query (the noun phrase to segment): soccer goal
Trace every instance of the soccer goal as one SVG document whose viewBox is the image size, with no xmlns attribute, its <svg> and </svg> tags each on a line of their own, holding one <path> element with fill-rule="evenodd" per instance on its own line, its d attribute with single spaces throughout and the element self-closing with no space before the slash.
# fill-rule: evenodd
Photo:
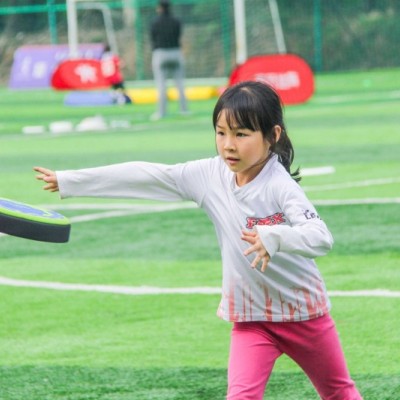
<svg viewBox="0 0 400 400">
<path fill-rule="evenodd" d="M 252 55 L 286 53 L 286 48 L 277 0 L 170 0 L 173 14 L 183 22 L 183 31 L 181 42 L 185 57 L 187 78 L 195 79 L 227 77 L 236 65 L 241 64 Z M 92 32 L 100 26 L 90 26 L 80 17 L 91 10 L 101 10 L 106 38 L 114 53 L 118 53 L 125 62 L 125 73 L 128 79 L 141 80 L 152 80 L 151 61 L 151 45 L 149 31 L 150 24 L 156 13 L 157 0 L 67 0 L 68 40 L 71 58 L 76 58 L 78 51 L 79 40 L 90 39 L 92 43 L 101 36 Z M 98 43 L 106 40 L 97 40 Z"/>
</svg>

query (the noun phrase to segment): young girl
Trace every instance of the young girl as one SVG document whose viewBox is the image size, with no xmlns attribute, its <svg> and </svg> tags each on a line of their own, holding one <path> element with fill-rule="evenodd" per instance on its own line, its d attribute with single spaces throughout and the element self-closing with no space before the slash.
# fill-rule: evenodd
<svg viewBox="0 0 400 400">
<path fill-rule="evenodd" d="M 218 100 L 213 115 L 218 156 L 174 165 L 140 162 L 131 162 L 83 170 L 54 172 L 42 167 L 34 168 L 40 173 L 36 178 L 45 182 L 44 190 L 59 191 L 61 198 L 80 196 L 146 199 L 173 201 L 192 200 L 205 210 L 215 227 L 221 250 L 223 269 L 222 297 L 217 313 L 220 318 L 233 323 L 228 372 L 228 400 L 262 399 L 265 387 L 277 358 L 284 353 L 293 359 L 305 372 L 322 398 L 332 400 L 357 400 L 361 397 L 349 375 L 335 326 L 329 314 L 330 304 L 325 286 L 313 258 L 324 255 L 331 249 L 333 241 L 331 234 L 297 182 L 300 178 L 298 172 L 290 173 L 290 167 L 294 156 L 292 145 L 286 131 L 280 99 L 271 87 L 259 82 L 243 82 L 227 89 Z"/>
</svg>

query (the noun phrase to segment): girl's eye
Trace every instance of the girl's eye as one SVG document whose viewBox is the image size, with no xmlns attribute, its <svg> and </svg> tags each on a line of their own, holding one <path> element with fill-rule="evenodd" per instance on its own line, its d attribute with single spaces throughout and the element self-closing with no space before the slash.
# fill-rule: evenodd
<svg viewBox="0 0 400 400">
<path fill-rule="evenodd" d="M 216 135 L 223 136 L 224 134 L 225 133 L 221 131 L 217 131 L 216 134 Z"/>
<path fill-rule="evenodd" d="M 239 137 L 244 137 L 249 136 L 247 134 L 242 132 L 238 132 L 237 135 Z"/>
</svg>

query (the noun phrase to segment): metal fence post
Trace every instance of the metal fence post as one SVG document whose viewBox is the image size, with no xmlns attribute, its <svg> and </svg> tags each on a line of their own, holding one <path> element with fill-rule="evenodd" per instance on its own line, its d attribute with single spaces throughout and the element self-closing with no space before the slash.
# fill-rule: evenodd
<svg viewBox="0 0 400 400">
<path fill-rule="evenodd" d="M 321 72 L 323 68 L 322 44 L 322 28 L 321 5 L 321 0 L 313 0 L 313 9 L 314 43 L 314 67 L 316 72 Z"/>
<path fill-rule="evenodd" d="M 53 44 L 58 44 L 57 27 L 56 10 L 54 6 L 54 0 L 47 0 L 47 5 L 48 19 L 49 27 L 51 42 Z"/>
</svg>

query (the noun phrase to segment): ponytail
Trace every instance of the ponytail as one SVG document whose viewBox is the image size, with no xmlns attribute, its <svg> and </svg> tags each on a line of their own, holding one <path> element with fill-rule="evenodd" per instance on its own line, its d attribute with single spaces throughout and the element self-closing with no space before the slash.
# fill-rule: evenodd
<svg viewBox="0 0 400 400">
<path fill-rule="evenodd" d="M 285 169 L 297 183 L 301 180 L 300 169 L 298 168 L 292 173 L 290 169 L 294 158 L 294 150 L 290 139 L 286 131 L 285 127 L 282 127 L 280 137 L 278 142 L 274 141 L 271 146 L 271 151 L 278 155 L 278 161 L 283 165 Z"/>
</svg>

